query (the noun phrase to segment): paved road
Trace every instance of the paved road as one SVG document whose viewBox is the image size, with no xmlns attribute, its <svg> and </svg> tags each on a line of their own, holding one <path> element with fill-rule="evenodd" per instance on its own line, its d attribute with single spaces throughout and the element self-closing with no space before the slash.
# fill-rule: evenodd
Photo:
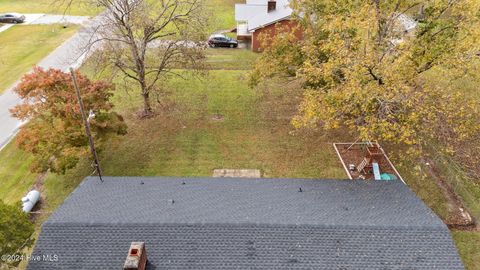
<svg viewBox="0 0 480 270">
<path fill-rule="evenodd" d="M 84 48 L 89 41 L 95 29 L 100 26 L 104 15 L 103 14 L 85 22 L 83 27 L 73 36 L 57 48 L 39 63 L 38 66 L 45 68 L 55 68 L 67 71 L 69 67 L 77 68 L 82 64 L 86 56 Z M 17 82 L 4 92 L 0 97 L 0 150 L 12 139 L 20 127 L 23 123 L 16 119 L 10 116 L 9 109 L 22 101 L 13 91 L 13 88 L 19 83 Z"/>
<path fill-rule="evenodd" d="M 77 68 L 82 64 L 85 59 L 87 54 L 85 49 L 91 40 L 96 40 L 102 31 L 97 31 L 100 27 L 105 26 L 104 30 L 108 29 L 106 22 L 107 11 L 83 23 L 83 27 L 72 37 L 57 48 L 37 65 L 43 68 L 54 68 L 66 71 L 71 67 Z M 0 150 L 13 138 L 23 123 L 16 119 L 10 116 L 9 109 L 22 101 L 13 91 L 18 82 L 5 91 L 3 95 L 0 95 Z M 173 42 L 179 43 L 183 46 L 200 46 L 202 45 L 191 41 L 175 41 Z M 41 15 L 31 22 L 53 21 L 58 18 L 51 17 L 42 19 Z M 165 41 L 150 45 L 153 46 L 164 46 L 172 41 Z M 94 48 L 90 48 L 89 52 L 91 52 L 101 44 L 98 43 Z M 80 18 L 69 18 L 72 20 L 76 20 Z"/>
<path fill-rule="evenodd" d="M 26 18 L 26 20 L 24 24 L 82 24 L 86 23 L 89 18 L 88 16 L 76 16 L 64 15 L 44 14 L 25 14 Z"/>
<path fill-rule="evenodd" d="M 46 24 L 79 24 L 81 25 L 87 23 L 90 17 L 86 16 L 74 16 L 64 15 L 42 14 L 24 14 L 26 18 L 24 23 L 17 25 L 18 26 L 35 24 L 33 25 Z M 0 33 L 14 26 L 16 24 L 6 24 L 0 27 Z"/>
</svg>

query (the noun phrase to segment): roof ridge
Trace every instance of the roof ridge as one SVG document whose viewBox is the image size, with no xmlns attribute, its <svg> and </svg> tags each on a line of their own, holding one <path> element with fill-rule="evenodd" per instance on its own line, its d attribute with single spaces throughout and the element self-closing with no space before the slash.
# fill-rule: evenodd
<svg viewBox="0 0 480 270">
<path fill-rule="evenodd" d="M 301 228 L 320 228 L 351 229 L 349 228 L 364 229 L 389 230 L 394 229 L 396 230 L 401 229 L 408 229 L 406 230 L 419 229 L 423 230 L 432 229 L 445 231 L 446 226 L 434 225 L 399 225 L 393 226 L 371 225 L 367 225 L 363 224 L 359 225 L 329 224 L 282 224 L 260 223 L 241 222 L 237 223 L 180 223 L 176 222 L 168 223 L 159 223 L 153 222 L 149 223 L 145 222 L 119 223 L 113 223 L 101 222 L 97 223 L 79 222 L 46 222 L 41 228 L 50 227 L 77 226 L 88 227 L 112 227 L 133 226 L 137 227 L 146 226 L 144 227 L 153 226 L 157 227 L 162 226 L 187 226 L 185 227 L 194 226 L 220 226 L 243 227 L 275 227 L 290 228 L 294 227 Z"/>
</svg>

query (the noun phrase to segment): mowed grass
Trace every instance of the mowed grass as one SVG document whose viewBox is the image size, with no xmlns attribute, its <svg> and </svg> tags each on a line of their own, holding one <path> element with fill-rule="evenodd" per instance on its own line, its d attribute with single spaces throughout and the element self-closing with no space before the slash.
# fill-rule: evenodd
<svg viewBox="0 0 480 270">
<path fill-rule="evenodd" d="M 254 53 L 249 50 L 236 48 L 209 48 L 206 53 L 207 59 L 207 63 L 210 69 L 215 69 L 238 70 L 251 70 L 253 66 L 254 62 L 257 58 L 258 54 Z"/>
<path fill-rule="evenodd" d="M 295 111 L 295 99 L 273 84 L 265 86 L 261 89 L 253 90 L 245 86 L 247 71 L 239 70 L 213 70 L 205 78 L 194 78 L 186 72 L 187 80 L 173 78 L 164 86 L 170 93 L 170 98 L 162 100 L 162 104 L 157 106 L 158 115 L 154 118 L 140 121 L 134 115 L 141 102 L 133 86 L 127 86 L 128 92 L 120 85 L 114 98 L 117 108 L 125 117 L 129 125 L 129 133 L 125 136 L 112 139 L 101 153 L 101 162 L 106 175 L 185 176 L 210 176 L 214 168 L 260 168 L 266 177 L 346 178 L 331 145 L 332 141 L 351 140 L 339 134 L 327 134 L 309 131 L 294 132 L 289 120 Z M 65 175 L 49 174 L 44 184 L 43 193 L 46 200 L 45 211 L 54 211 L 63 201 L 92 170 L 86 158 Z M 471 270 L 478 269 L 477 260 L 480 253 L 478 249 L 479 232 L 453 232 L 454 239 L 467 269 Z M 406 177 L 410 187 L 420 195 L 427 204 L 432 205 L 435 211 L 441 209 L 442 200 L 429 180 L 413 174 Z M 13 146 L 9 146 L 4 152 L 19 152 Z M 212 116 L 221 116 L 222 120 L 218 120 Z M 400 170 L 407 170 L 411 165 L 406 166 Z M 439 202 L 432 201 L 435 196 Z"/>
<path fill-rule="evenodd" d="M 14 143 L 10 143 L 5 149 L 0 152 L 0 199 L 9 204 L 13 204 L 19 202 L 36 180 L 36 174 L 30 172 L 30 165 L 32 161 L 32 156 L 29 154 L 17 149 Z"/>
<path fill-rule="evenodd" d="M 458 194 L 470 212 L 476 220 L 480 220 L 480 183 L 478 179 L 474 179 L 466 173 L 460 165 L 449 157 L 441 155 L 437 155 L 434 159 L 436 163 L 440 165 L 439 169 L 441 172 L 449 182 L 456 194 Z"/>
<path fill-rule="evenodd" d="M 438 169 L 448 183 L 462 200 L 465 206 L 473 217 L 479 222 L 480 220 L 480 183 L 478 179 L 474 179 L 466 173 L 462 165 L 450 157 L 440 154 L 433 147 L 430 150 L 430 155 L 436 164 Z M 474 231 L 470 232 L 466 231 L 455 231 L 451 233 L 467 270 L 480 270 L 480 231 Z M 426 74 L 425 80 L 434 82 L 441 87 L 447 87 L 464 95 L 467 99 L 471 99 L 480 102 L 480 92 L 478 88 L 480 81 L 476 80 L 470 80 L 465 77 L 461 77 L 452 81 L 448 80 L 449 76 L 443 76 L 445 71 L 435 70 Z M 438 202 L 437 190 L 433 189 L 431 193 L 424 192 L 424 201 L 437 212 L 439 208 L 444 208 Z M 474 73 L 480 70 L 479 64 L 469 67 L 469 72 Z M 420 180 L 415 182 L 420 184 Z"/>
<path fill-rule="evenodd" d="M 432 157 L 438 168 L 445 177 L 449 184 L 462 199 L 470 212 L 477 220 L 480 220 L 480 181 L 477 179 L 472 179 L 465 171 L 461 164 L 450 157 L 437 153 L 435 146 L 431 146 L 430 152 Z M 480 92 L 479 88 L 480 82 L 479 78 L 474 79 L 472 80 L 467 77 L 461 77 L 450 82 L 449 77 L 446 71 L 438 70 L 433 70 L 425 75 L 427 81 L 433 82 L 442 87 L 452 89 L 450 90 L 460 92 L 467 99 L 474 100 L 480 103 Z M 480 65 L 477 63 L 469 67 L 469 72 L 476 73 L 480 72 Z"/>
<path fill-rule="evenodd" d="M 64 41 L 70 37 L 79 28 L 74 26 L 64 28 L 59 25 L 18 25 L 10 28 L 4 32 L 0 33 L 0 93 L 9 87 L 18 80 L 36 64 L 40 61 Z"/>
<path fill-rule="evenodd" d="M 16 202 L 35 182 L 35 175 L 28 173 L 32 157 L 17 148 L 12 142 L 8 147 L 3 150 L 0 157 L 11 162 L 0 162 L 1 176 L 5 184 L 1 187 L 0 198 L 10 203 Z M 0 35 L 1 46 L 0 51 L 0 56 L 4 53 L 9 57 L 3 57 L 4 61 L 0 66 L 0 83 L 8 86 L 20 77 L 24 72 L 29 70 L 34 61 L 25 62 L 25 55 L 31 55 L 39 52 L 38 46 L 24 46 L 28 48 L 24 55 L 12 56 L 10 51 L 15 51 L 15 48 L 9 49 L 9 47 L 17 47 L 15 40 L 20 36 L 27 36 L 30 44 L 37 44 L 30 32 L 38 32 L 35 27 L 27 26 L 23 28 L 14 27 L 15 31 L 5 32 Z M 45 208 L 53 211 L 77 185 L 87 175 L 91 173 L 91 169 L 87 160 L 83 160 L 75 169 L 71 170 L 65 175 L 48 174 L 42 192 L 45 199 Z M 218 49 L 207 51 L 208 62 L 212 69 L 248 69 L 256 56 L 247 51 L 239 50 Z M 210 10 L 215 11 L 216 19 L 213 23 L 212 29 L 218 29 L 227 28 L 234 24 L 234 4 L 242 1 L 228 0 L 207 1 Z M 136 124 L 136 119 L 130 115 L 131 111 L 137 108 L 141 103 L 137 93 L 126 93 L 121 87 L 114 98 L 117 105 L 117 110 L 127 115 L 127 121 L 131 124 Z M 21 8 L 11 8 L 18 11 L 26 7 L 26 0 L 19 1 L 15 0 L 5 1 L 0 2 L 0 10 L 7 9 L 16 5 Z M 28 12 L 35 12 L 45 11 L 50 8 L 50 1 L 40 0 L 34 2 Z M 127 141 L 143 141 L 142 136 L 134 125 L 130 130 L 130 134 L 138 136 Z M 8 64 L 6 60 L 10 62 L 21 60 L 20 65 L 15 65 L 13 70 L 9 71 L 10 76 L 6 74 Z M 150 175 L 159 175 L 165 170 L 157 167 L 148 169 Z M 130 163 L 126 170 L 148 165 L 136 163 Z M 122 157 L 115 158 L 111 161 L 119 163 L 118 159 L 128 159 L 136 153 Z M 124 138 L 120 138 L 112 142 L 113 146 L 123 140 L 128 140 L 129 134 Z M 184 81 L 175 81 L 175 86 L 181 88 Z M 114 156 L 114 152 L 104 151 L 103 155 Z M 173 175 L 179 175 L 183 170 L 168 172 Z M 208 169 L 199 168 L 195 171 L 202 171 L 207 174 Z M 123 172 L 116 172 L 112 169 L 109 173 L 119 175 Z M 203 82 L 197 80 L 197 83 L 204 83 L 209 80 L 203 77 Z M 15 172 L 15 177 L 5 174 Z M 228 84 L 236 84 L 231 79 Z M 159 143 L 153 139 L 152 144 Z M 118 151 L 128 151 L 125 149 L 118 149 Z M 237 60 L 242 58 L 241 65 Z M 122 147 L 130 147 L 127 143 Z M 164 148 L 176 147 L 172 145 Z M 0 91 L 5 88 L 0 86 Z M 190 90 L 196 92 L 196 88 Z M 33 47 L 36 52 L 32 52 Z M 217 89 L 223 87 L 219 85 Z M 238 88 L 233 88 L 238 92 Z M 1 70 L 4 66 L 5 71 Z M 142 171 L 139 175 L 143 175 Z"/>
<path fill-rule="evenodd" d="M 162 88 L 170 94 L 160 97 L 161 104 L 157 104 L 157 117 L 139 122 L 135 114 L 141 104 L 135 85 L 124 85 L 119 82 L 114 100 L 117 109 L 125 118 L 129 126 L 129 132 L 126 136 L 113 138 L 100 153 L 102 166 L 106 175 L 185 176 L 210 176 L 215 168 L 253 168 L 262 170 L 265 177 L 347 178 L 331 146 L 332 141 L 353 141 L 341 132 L 337 134 L 302 130 L 297 132 L 292 128 L 290 121 L 299 97 L 292 94 L 297 86 L 284 83 L 263 86 L 259 89 L 253 90 L 247 87 L 247 74 L 256 55 L 244 50 L 215 49 L 207 51 L 207 61 L 212 71 L 205 77 L 197 78 L 186 72 L 187 81 L 176 77 L 162 83 Z M 89 161 L 86 157 L 77 166 L 64 175 L 48 174 L 42 189 L 45 214 L 38 219 L 37 226 L 48 217 L 48 212 L 54 211 L 85 177 L 93 172 Z M 442 218 L 448 217 L 448 208 L 440 189 L 411 161 L 399 159 L 397 166 L 411 189 Z M 0 187 L 0 198 L 14 203 L 35 183 L 35 176 L 27 172 L 31 157 L 10 144 L 0 155 L 0 161 L 11 157 L 19 163 L 0 163 L 0 178 L 7 174 L 3 171 L 17 171 L 18 176 L 12 177 L 8 189 L 13 191 L 4 192 Z M 467 270 L 479 270 L 479 244 L 480 232 L 453 232 L 453 236 Z M 232 12 L 234 4 L 243 1 L 231 0 L 213 0 L 207 2 L 215 12 L 211 32 L 235 26 Z M 475 193 L 469 193 L 468 207 L 479 200 Z M 461 190 L 472 190 L 469 186 Z"/>
<path fill-rule="evenodd" d="M 324 134 L 317 132 L 295 133 L 289 121 L 294 111 L 292 96 L 284 95 L 278 86 L 272 88 L 277 90 L 256 91 L 246 86 L 246 71 L 238 70 L 213 70 L 205 77 L 198 78 L 184 72 L 188 79 L 173 78 L 164 86 L 170 93 L 170 97 L 156 106 L 157 116 L 147 120 L 138 120 L 136 114 L 140 100 L 137 92 L 127 92 L 119 86 L 114 97 L 116 109 L 122 113 L 130 127 L 126 136 L 112 138 L 100 153 L 102 168 L 105 175 L 118 176 L 211 176 L 215 168 L 243 168 L 260 169 L 265 177 L 328 178 L 347 178 L 334 152 L 331 139 Z M 73 169 L 62 175 L 50 173 L 46 177 L 42 190 L 45 212 L 54 211 L 85 177 L 91 174 L 92 170 L 87 156 Z M 34 180 L 30 174 L 23 177 L 31 182 L 17 180 L 17 195 L 12 195 L 8 202 L 12 202 L 33 184 Z M 22 153 L 12 143 L 2 153 L 6 158 L 12 155 L 29 162 L 31 157 Z M 2 164 L 5 170 L 13 168 L 16 164 Z M 28 173 L 27 166 L 19 172 Z"/>
<path fill-rule="evenodd" d="M 401 153 L 400 149 L 390 149 L 386 147 L 389 155 L 410 189 L 443 220 L 448 220 L 455 209 L 450 206 L 442 190 L 432 178 L 426 174 L 425 164 L 421 164 L 404 155 L 398 154 Z M 434 159 L 441 173 L 450 183 L 456 192 L 462 199 L 476 220 L 479 220 L 480 188 L 478 184 L 474 180 L 469 178 L 453 161 L 437 154 Z M 480 270 L 480 232 L 476 231 L 451 231 L 452 236 L 466 269 L 469 270 Z"/>
<path fill-rule="evenodd" d="M 410 160 L 403 160 L 403 163 L 395 163 L 398 170 L 407 184 L 425 204 L 431 208 L 438 216 L 444 220 L 448 219 L 450 213 L 447 201 L 442 191 L 435 181 L 423 172 L 422 167 L 414 161 Z"/>
<path fill-rule="evenodd" d="M 99 13 L 100 9 L 88 3 L 88 1 L 80 0 L 11 0 L 0 0 L 0 13 L 10 12 L 27 13 L 43 13 L 56 14 L 79 15 L 85 16 L 90 15 L 95 15 Z"/>
<path fill-rule="evenodd" d="M 209 30 L 212 32 L 220 30 L 227 30 L 236 27 L 236 24 L 234 16 L 234 8 L 235 4 L 240 3 L 245 3 L 245 0 L 207 0 L 205 2 L 209 11 L 210 25 Z"/>
<path fill-rule="evenodd" d="M 160 114 L 151 120 L 139 121 L 134 117 L 135 109 L 123 112 L 129 123 L 129 134 L 123 138 L 113 141 L 104 154 L 104 171 L 110 175 L 157 175 L 180 176 L 210 176 L 215 168 L 247 168 L 260 169 L 269 177 L 311 177 L 340 178 L 345 177 L 342 169 L 338 164 L 333 149 L 321 136 L 291 135 L 292 128 L 288 119 L 292 116 L 291 101 L 287 98 L 267 96 L 247 87 L 245 71 L 233 71 L 217 70 L 202 78 L 193 78 L 186 74 L 188 79 L 172 78 L 166 86 L 171 95 L 158 109 Z M 122 101 L 117 107 L 128 108 L 129 100 L 138 98 L 119 90 L 117 99 Z M 311 148 L 311 144 L 317 144 L 327 150 L 319 151 Z M 149 134 L 146 140 L 144 134 Z M 139 103 L 133 100 L 134 105 Z"/>
<path fill-rule="evenodd" d="M 452 233 L 452 234 L 463 262 L 467 270 L 480 270 L 480 232 L 456 231 Z"/>
<path fill-rule="evenodd" d="M 458 194 L 473 217 L 478 223 L 480 220 L 480 184 L 477 179 L 473 179 L 465 173 L 462 169 L 456 162 L 445 156 L 437 155 L 435 158 L 435 162 L 440 165 L 440 170 L 454 190 Z M 454 231 L 452 234 L 456 245 L 467 270 L 480 270 L 480 231 Z"/>
</svg>

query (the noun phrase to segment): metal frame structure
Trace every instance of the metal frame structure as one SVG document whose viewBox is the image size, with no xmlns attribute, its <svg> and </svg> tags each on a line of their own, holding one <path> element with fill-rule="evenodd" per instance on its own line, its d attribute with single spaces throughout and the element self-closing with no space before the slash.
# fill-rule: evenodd
<svg viewBox="0 0 480 270">
<path fill-rule="evenodd" d="M 351 143 L 333 143 L 333 146 L 337 154 L 337 155 L 341 162 L 343 167 L 349 178 L 349 179 L 353 180 L 353 179 L 342 157 L 341 156 L 339 149 L 336 145 L 351 145 L 349 146 L 358 145 L 367 145 L 369 144 L 374 145 L 378 147 L 384 156 L 389 165 L 390 165 L 401 181 L 405 184 L 407 184 L 406 183 L 396 168 L 386 154 L 384 150 L 378 143 L 379 142 L 355 142 Z"/>
</svg>

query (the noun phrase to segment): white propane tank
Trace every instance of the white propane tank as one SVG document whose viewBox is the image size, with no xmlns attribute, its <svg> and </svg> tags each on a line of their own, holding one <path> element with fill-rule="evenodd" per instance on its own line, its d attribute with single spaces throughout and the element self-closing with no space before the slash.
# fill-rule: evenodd
<svg viewBox="0 0 480 270">
<path fill-rule="evenodd" d="M 29 213 L 33 208 L 40 198 L 40 192 L 36 190 L 31 190 L 33 191 L 28 192 L 26 196 L 22 198 L 23 206 L 23 208 L 22 208 L 24 212 Z"/>
</svg>

